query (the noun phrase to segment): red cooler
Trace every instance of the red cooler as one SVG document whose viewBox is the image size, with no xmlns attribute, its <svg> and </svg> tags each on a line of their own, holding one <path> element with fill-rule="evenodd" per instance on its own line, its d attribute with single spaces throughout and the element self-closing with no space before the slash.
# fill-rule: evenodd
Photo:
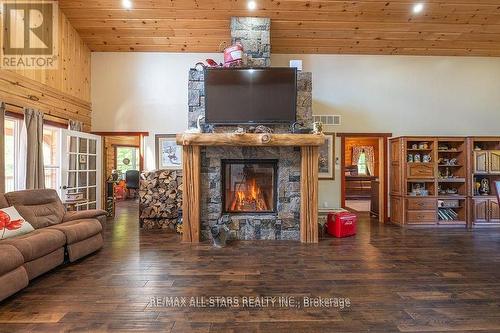
<svg viewBox="0 0 500 333">
<path fill-rule="evenodd" d="M 327 230 L 329 234 L 335 237 L 340 238 L 352 236 L 356 234 L 356 230 L 357 216 L 349 212 L 342 212 L 338 213 L 329 213 L 327 223 Z"/>
</svg>

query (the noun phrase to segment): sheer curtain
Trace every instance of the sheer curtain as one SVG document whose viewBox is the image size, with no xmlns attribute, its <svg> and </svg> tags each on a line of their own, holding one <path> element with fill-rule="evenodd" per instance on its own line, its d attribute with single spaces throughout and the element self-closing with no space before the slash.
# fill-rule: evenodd
<svg viewBox="0 0 500 333">
<path fill-rule="evenodd" d="M 369 175 L 374 175 L 375 170 L 375 166 L 374 147 L 372 146 L 355 146 L 357 147 L 353 147 L 352 158 L 352 165 L 357 165 L 359 160 L 360 155 L 364 152 L 366 157 L 366 163 Z"/>
<path fill-rule="evenodd" d="M 45 181 L 43 151 L 43 113 L 37 110 L 25 108 L 24 113 L 24 119 L 23 130 L 21 134 L 21 141 L 25 138 L 25 143 L 24 147 L 26 155 L 25 173 L 21 172 L 20 175 L 25 174 L 25 189 L 41 189 L 45 188 Z"/>
</svg>

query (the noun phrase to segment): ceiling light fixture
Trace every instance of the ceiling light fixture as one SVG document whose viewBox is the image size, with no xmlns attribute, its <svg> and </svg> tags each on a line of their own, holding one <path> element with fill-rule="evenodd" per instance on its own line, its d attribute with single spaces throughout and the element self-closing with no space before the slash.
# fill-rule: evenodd
<svg viewBox="0 0 500 333">
<path fill-rule="evenodd" d="M 132 1 L 130 0 L 122 0 L 122 5 L 125 9 L 130 10 L 128 9 L 132 9 Z"/>
<path fill-rule="evenodd" d="M 417 14 L 423 11 L 424 7 L 424 4 L 422 3 L 418 3 L 413 6 L 413 13 Z"/>
<path fill-rule="evenodd" d="M 248 1 L 247 6 L 249 10 L 253 10 L 256 9 L 257 5 L 255 1 L 251 0 L 252 1 Z"/>
</svg>

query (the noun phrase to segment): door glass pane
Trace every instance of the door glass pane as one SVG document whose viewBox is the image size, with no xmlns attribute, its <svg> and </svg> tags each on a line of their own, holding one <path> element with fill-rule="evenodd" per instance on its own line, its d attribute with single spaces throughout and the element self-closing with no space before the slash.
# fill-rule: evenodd
<svg viewBox="0 0 500 333">
<path fill-rule="evenodd" d="M 88 205 L 88 209 L 96 209 L 97 207 L 96 208 L 96 203 L 92 203 Z"/>
<path fill-rule="evenodd" d="M 95 186 L 96 184 L 96 173 L 95 171 L 91 171 L 90 173 L 89 171 L 89 175 L 88 184 L 90 186 Z"/>
<path fill-rule="evenodd" d="M 69 138 L 70 140 L 69 147 L 69 151 L 72 152 L 76 153 L 77 151 L 77 138 L 75 137 L 71 137 Z"/>
<path fill-rule="evenodd" d="M 79 138 L 79 153 L 87 153 L 87 139 L 83 138 Z"/>
<path fill-rule="evenodd" d="M 76 186 L 76 179 L 77 173 L 75 172 L 68 172 L 68 187 L 71 188 L 77 187 Z"/>
<path fill-rule="evenodd" d="M 96 201 L 96 187 L 90 187 L 88 190 L 88 200 L 89 202 Z"/>
<path fill-rule="evenodd" d="M 98 157 L 90 155 L 88 157 L 89 162 L 88 160 L 89 166 L 89 170 L 94 170 L 98 169 L 96 167 L 96 158 Z"/>
<path fill-rule="evenodd" d="M 87 186 L 87 172 L 79 172 L 78 175 L 78 186 L 81 187 Z"/>
<path fill-rule="evenodd" d="M 89 153 L 92 154 L 96 154 L 96 152 L 97 140 L 89 139 Z"/>
<path fill-rule="evenodd" d="M 83 154 L 79 154 L 78 157 L 79 166 L 79 170 L 87 170 L 87 159 L 88 161 L 87 155 Z"/>
<path fill-rule="evenodd" d="M 69 169 L 72 170 L 77 170 L 77 155 L 75 154 L 70 154 L 69 157 Z"/>
</svg>

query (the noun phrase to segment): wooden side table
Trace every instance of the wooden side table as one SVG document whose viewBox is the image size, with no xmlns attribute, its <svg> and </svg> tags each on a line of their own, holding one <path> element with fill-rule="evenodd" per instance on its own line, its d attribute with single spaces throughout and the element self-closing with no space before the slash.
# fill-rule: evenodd
<svg viewBox="0 0 500 333">
<path fill-rule="evenodd" d="M 76 211 L 77 209 L 76 205 L 87 202 L 87 200 L 85 199 L 81 199 L 79 200 L 64 201 L 63 203 L 66 208 L 67 211 Z"/>
</svg>

